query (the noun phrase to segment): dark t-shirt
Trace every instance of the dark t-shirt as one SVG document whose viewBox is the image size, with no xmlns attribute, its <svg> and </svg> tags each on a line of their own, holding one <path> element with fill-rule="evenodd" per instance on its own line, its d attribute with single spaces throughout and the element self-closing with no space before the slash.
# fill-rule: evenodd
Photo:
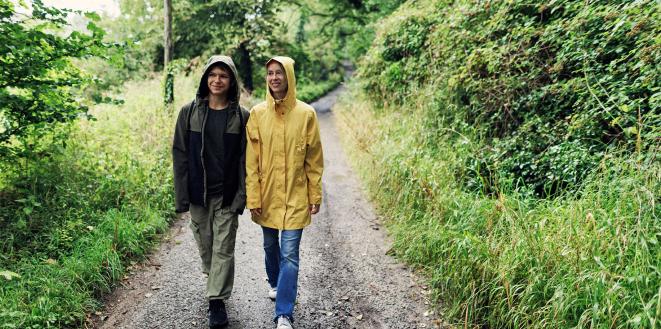
<svg viewBox="0 0 661 329">
<path fill-rule="evenodd" d="M 209 109 L 204 132 L 205 136 L 204 143 L 204 155 L 207 179 L 207 193 L 208 197 L 221 195 L 223 191 L 223 181 L 224 177 L 223 168 L 224 149 L 223 138 L 226 128 L 228 113 L 228 109 L 216 110 Z"/>
</svg>

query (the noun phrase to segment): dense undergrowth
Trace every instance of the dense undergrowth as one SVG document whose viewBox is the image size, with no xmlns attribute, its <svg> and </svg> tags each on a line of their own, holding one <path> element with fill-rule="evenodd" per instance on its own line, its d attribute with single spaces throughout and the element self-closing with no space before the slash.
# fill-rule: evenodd
<svg viewBox="0 0 661 329">
<path fill-rule="evenodd" d="M 110 290 L 112 283 L 123 276 L 128 262 L 143 257 L 168 225 L 173 213 L 171 166 L 171 134 L 174 123 L 173 115 L 163 110 L 158 79 L 128 83 L 123 90 L 124 106 L 100 105 L 92 110 L 95 120 L 78 122 L 71 127 L 70 135 L 64 144 L 54 145 L 43 154 L 17 167 L 15 172 L 2 172 L 4 185 L 0 197 L 0 269 L 10 280 L 0 277 L 0 328 L 76 327 L 84 321 L 86 313 L 98 306 L 97 297 Z M 177 86 L 179 104 L 192 97 L 192 79 L 180 79 Z"/>
<path fill-rule="evenodd" d="M 610 146 L 617 145 L 632 152 L 651 154 L 661 130 L 659 67 L 661 52 L 658 36 L 661 32 L 661 10 L 656 1 L 619 1 L 586 3 L 582 1 L 507 1 L 495 2 L 426 0 L 408 3 L 383 21 L 377 37 L 360 66 L 359 72 L 365 89 L 381 104 L 399 104 L 420 98 L 423 87 L 433 85 L 439 90 L 425 95 L 429 107 L 423 124 L 431 131 L 440 131 L 446 126 L 478 136 L 483 143 L 479 152 L 466 159 L 465 187 L 492 192 L 496 184 L 507 183 L 531 187 L 539 195 L 556 195 L 579 187 L 582 180 L 599 162 Z"/>
<path fill-rule="evenodd" d="M 358 64 L 358 78 L 351 93 L 343 98 L 335 109 L 352 160 L 365 180 L 371 196 L 387 218 L 397 255 L 428 273 L 435 296 L 447 321 L 469 327 L 504 328 L 656 328 L 661 318 L 661 205 L 661 165 L 658 160 L 660 51 L 658 41 L 659 6 L 650 1 L 596 3 L 585 5 L 585 1 L 523 2 L 410 1 L 377 25 L 377 36 L 363 61 Z"/>
<path fill-rule="evenodd" d="M 661 315 L 660 296 L 661 268 L 659 207 L 658 194 L 661 189 L 661 165 L 657 162 L 637 162 L 635 158 L 614 154 L 605 155 L 601 164 L 587 179 L 581 193 L 553 199 L 538 199 L 520 191 L 504 189 L 495 197 L 466 191 L 455 178 L 455 173 L 476 150 L 468 140 L 449 142 L 441 140 L 430 141 L 420 123 L 423 107 L 412 113 L 375 111 L 365 96 L 357 93 L 344 98 L 335 109 L 351 156 L 380 211 L 388 220 L 388 227 L 395 240 L 394 249 L 398 256 L 429 274 L 436 301 L 443 306 L 443 315 L 449 322 L 497 328 L 653 328 Z M 451 140 L 452 131 L 445 136 Z M 416 108 L 412 103 L 407 110 Z"/>
</svg>

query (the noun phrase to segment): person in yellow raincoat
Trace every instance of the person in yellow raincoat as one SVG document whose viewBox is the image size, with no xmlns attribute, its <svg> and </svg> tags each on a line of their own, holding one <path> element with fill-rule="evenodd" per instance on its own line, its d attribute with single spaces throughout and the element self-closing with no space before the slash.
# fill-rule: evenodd
<svg viewBox="0 0 661 329">
<path fill-rule="evenodd" d="M 262 227 L 264 239 L 265 265 L 270 286 L 269 297 L 275 300 L 275 314 L 274 321 L 278 329 L 292 328 L 294 307 L 297 291 L 297 284 L 299 264 L 299 249 L 303 228 L 311 223 L 311 215 L 319 212 L 321 201 L 321 178 L 323 170 L 323 156 L 317 117 L 313 107 L 296 99 L 296 89 L 293 58 L 277 56 L 267 61 L 267 86 L 266 101 L 253 107 L 246 128 L 248 141 L 246 152 L 246 184 L 247 206 L 251 212 L 253 221 Z"/>
</svg>

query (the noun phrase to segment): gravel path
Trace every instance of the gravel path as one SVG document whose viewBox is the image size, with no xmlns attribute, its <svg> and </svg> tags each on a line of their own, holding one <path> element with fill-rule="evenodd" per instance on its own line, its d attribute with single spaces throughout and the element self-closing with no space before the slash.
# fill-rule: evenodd
<svg viewBox="0 0 661 329">
<path fill-rule="evenodd" d="M 297 329 L 314 328 L 332 329 L 359 328 L 436 328 L 441 322 L 427 312 L 426 293 L 415 274 L 386 253 L 391 244 L 372 207 L 365 197 L 358 180 L 347 163 L 334 125 L 331 108 L 344 87 L 340 87 L 313 104 L 319 115 L 325 162 L 323 181 L 323 202 L 320 213 L 313 217 L 313 223 L 304 231 L 301 249 L 298 302 L 295 313 L 295 325 Z M 131 273 L 112 294 L 106 297 L 105 308 L 91 317 L 89 328 L 208 328 L 206 318 L 205 279 L 200 269 L 196 247 L 186 218 L 176 222 L 162 247 L 146 263 L 134 265 Z M 236 276 L 233 294 L 227 303 L 230 324 L 229 328 L 274 328 L 271 321 L 274 304 L 266 295 L 268 286 L 263 266 L 262 236 L 259 227 L 251 221 L 247 211 L 240 217 L 236 249 Z"/>
</svg>

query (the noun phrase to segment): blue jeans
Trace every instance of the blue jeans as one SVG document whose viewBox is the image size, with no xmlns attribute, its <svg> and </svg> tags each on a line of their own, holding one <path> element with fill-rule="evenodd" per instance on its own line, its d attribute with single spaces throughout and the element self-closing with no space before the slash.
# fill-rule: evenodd
<svg viewBox="0 0 661 329">
<path fill-rule="evenodd" d="M 283 230 L 278 238 L 279 232 L 277 229 L 262 227 L 264 237 L 265 265 L 269 283 L 272 288 L 277 287 L 277 295 L 275 303 L 275 319 L 282 315 L 287 316 L 293 323 L 293 314 L 295 302 L 297 294 L 297 286 L 299 266 L 299 248 L 303 230 Z"/>
</svg>

